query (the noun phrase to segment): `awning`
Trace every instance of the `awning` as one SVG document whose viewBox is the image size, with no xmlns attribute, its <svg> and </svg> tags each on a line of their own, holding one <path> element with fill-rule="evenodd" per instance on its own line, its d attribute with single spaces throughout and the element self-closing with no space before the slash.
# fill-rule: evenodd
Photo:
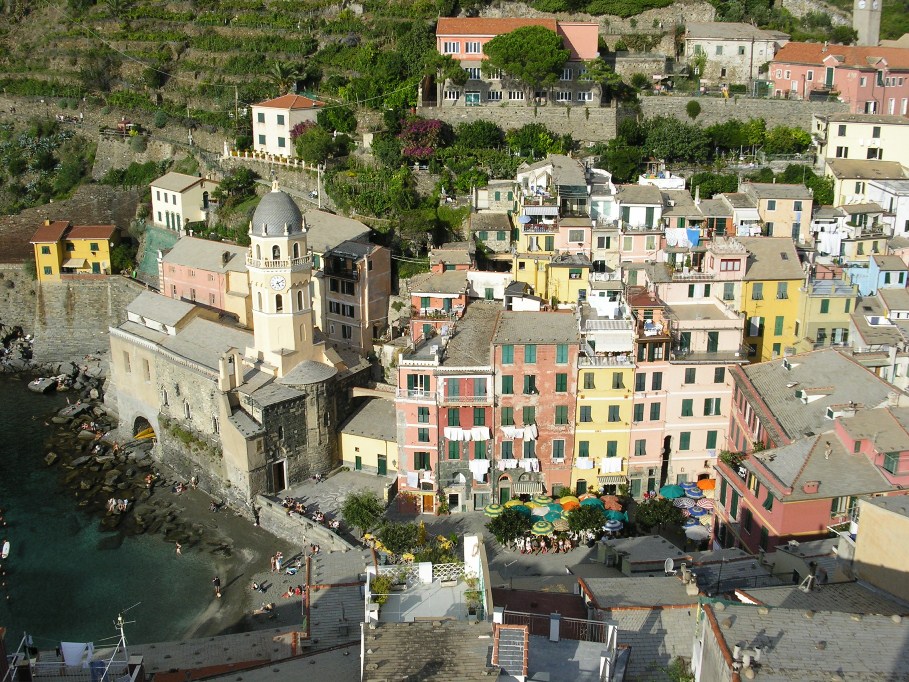
<svg viewBox="0 0 909 682">
<path fill-rule="evenodd" d="M 559 212 L 559 208 L 556 206 L 524 206 L 522 210 L 524 215 L 535 216 L 558 216 Z"/>
<path fill-rule="evenodd" d="M 520 481 L 518 482 L 513 482 L 511 486 L 512 494 L 518 495 L 525 494 L 534 494 L 543 492 L 543 486 L 542 482 L 536 482 Z"/>
<path fill-rule="evenodd" d="M 601 475 L 597 477 L 598 485 L 618 485 L 626 483 L 626 477 L 619 475 Z"/>
<path fill-rule="evenodd" d="M 85 267 L 88 259 L 80 258 L 72 258 L 64 261 L 61 267 L 66 268 L 70 268 L 77 269 Z"/>
</svg>

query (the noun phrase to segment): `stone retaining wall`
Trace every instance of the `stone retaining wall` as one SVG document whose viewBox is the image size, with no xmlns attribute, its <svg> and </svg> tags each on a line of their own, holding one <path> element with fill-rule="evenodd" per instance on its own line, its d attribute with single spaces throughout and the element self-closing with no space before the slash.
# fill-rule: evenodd
<svg viewBox="0 0 909 682">
<path fill-rule="evenodd" d="M 814 102 L 795 100 L 771 99 L 756 99 L 734 96 L 728 99 L 717 97 L 648 96 L 641 98 L 641 113 L 647 118 L 658 116 L 670 116 L 685 121 L 690 121 L 685 110 L 687 103 L 694 98 L 701 106 L 701 112 L 695 121 L 705 127 L 731 119 L 747 120 L 754 118 L 764 118 L 768 128 L 781 125 L 796 126 L 809 131 L 813 114 L 831 114 L 848 112 L 848 105 L 840 102 Z"/>
<path fill-rule="evenodd" d="M 447 122 L 453 126 L 463 123 L 484 120 L 494 121 L 503 130 L 515 129 L 531 123 L 539 123 L 544 125 L 551 131 L 558 134 L 571 134 L 574 139 L 580 141 L 596 141 L 612 139 L 616 133 L 616 108 L 592 106 L 563 106 L 551 104 L 537 107 L 520 104 L 512 106 L 499 105 L 470 107 L 460 106 L 423 107 L 418 113 L 427 118 L 436 118 Z"/>
<path fill-rule="evenodd" d="M 297 514 L 288 514 L 279 501 L 269 497 L 258 495 L 257 500 L 257 505 L 260 509 L 259 514 L 259 521 L 262 528 L 278 537 L 301 547 L 310 544 L 318 544 L 323 551 L 335 550 L 346 551 L 358 549 L 342 538 L 323 526 Z"/>
</svg>

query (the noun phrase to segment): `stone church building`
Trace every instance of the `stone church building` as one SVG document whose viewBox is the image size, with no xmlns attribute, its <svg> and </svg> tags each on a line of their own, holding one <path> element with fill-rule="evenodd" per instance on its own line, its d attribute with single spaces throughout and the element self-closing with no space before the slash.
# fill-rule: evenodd
<svg viewBox="0 0 909 682">
<path fill-rule="evenodd" d="M 351 414 L 350 388 L 367 383 L 371 366 L 355 353 L 327 346 L 320 330 L 314 324 L 311 281 L 312 265 L 303 218 L 295 202 L 275 185 L 256 208 L 250 227 L 251 242 L 246 259 L 254 329 L 243 327 L 221 311 L 149 292 L 143 293 L 127 307 L 127 321 L 110 329 L 111 369 L 106 401 L 120 417 L 120 429 L 127 437 L 153 427 L 158 442 L 152 454 L 187 478 L 196 475 L 204 488 L 241 510 L 248 509 L 257 494 L 275 494 L 315 474 L 326 474 L 339 464 L 335 430 Z"/>
</svg>

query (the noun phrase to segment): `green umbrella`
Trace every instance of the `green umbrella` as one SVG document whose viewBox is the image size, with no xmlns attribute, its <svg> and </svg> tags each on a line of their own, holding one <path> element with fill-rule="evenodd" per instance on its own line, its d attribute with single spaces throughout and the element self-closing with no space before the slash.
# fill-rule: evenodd
<svg viewBox="0 0 909 682">
<path fill-rule="evenodd" d="M 532 514 L 531 508 L 525 505 L 516 505 L 510 508 L 526 516 L 530 517 Z"/>
<path fill-rule="evenodd" d="M 531 531 L 534 535 L 548 535 L 552 533 L 554 529 L 551 522 L 543 520 L 538 521 L 532 526 Z"/>
<path fill-rule="evenodd" d="M 599 498 L 592 497 L 593 498 L 588 498 L 581 501 L 581 506 L 598 506 L 601 510 L 604 506 L 604 504 Z"/>
<path fill-rule="evenodd" d="M 491 517 L 496 517 L 502 514 L 505 508 L 499 504 L 493 503 L 484 507 L 484 512 L 486 516 Z"/>
<path fill-rule="evenodd" d="M 563 509 L 561 505 L 555 502 L 551 502 L 547 505 L 550 511 L 552 511 L 562 513 Z"/>
<path fill-rule="evenodd" d="M 553 501 L 551 497 L 543 494 L 539 494 L 532 498 L 532 502 L 537 504 L 544 505 L 551 503 Z"/>
<path fill-rule="evenodd" d="M 626 512 L 612 510 L 606 510 L 604 513 L 605 518 L 608 520 L 628 521 Z"/>
<path fill-rule="evenodd" d="M 562 518 L 561 512 L 550 511 L 543 517 L 546 521 L 550 522 L 554 522 Z"/>
<path fill-rule="evenodd" d="M 663 497 L 669 499 L 675 499 L 685 495 L 685 491 L 680 485 L 669 484 L 671 485 L 666 485 L 659 489 L 659 494 Z"/>
</svg>

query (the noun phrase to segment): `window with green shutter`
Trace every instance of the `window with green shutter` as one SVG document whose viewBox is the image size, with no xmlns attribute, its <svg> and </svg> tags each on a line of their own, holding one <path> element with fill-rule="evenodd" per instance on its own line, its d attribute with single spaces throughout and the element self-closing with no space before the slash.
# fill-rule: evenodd
<svg viewBox="0 0 909 682">
<path fill-rule="evenodd" d="M 592 422 L 592 410 L 591 406 L 580 406 L 580 421 L 585 423 Z"/>
<path fill-rule="evenodd" d="M 685 371 L 684 384 L 691 384 L 695 383 L 696 375 L 696 368 L 686 368 Z"/>
<path fill-rule="evenodd" d="M 503 395 L 510 395 L 514 393 L 513 380 L 514 377 L 511 375 L 503 375 L 501 383 L 502 388 L 501 389 Z"/>
<path fill-rule="evenodd" d="M 486 441 L 481 440 L 474 442 L 474 458 L 482 460 L 487 459 L 487 445 Z"/>
<path fill-rule="evenodd" d="M 514 364 L 514 346 L 511 344 L 506 344 L 502 346 L 502 364 Z"/>
<path fill-rule="evenodd" d="M 641 402 L 633 406 L 633 422 L 639 422 L 643 421 L 644 415 L 644 406 Z"/>
<path fill-rule="evenodd" d="M 719 498 L 720 500 L 721 506 L 726 507 L 726 502 L 727 482 L 725 478 L 720 478 L 720 494 Z"/>
<path fill-rule="evenodd" d="M 429 432 L 429 428 L 418 428 L 418 442 L 425 443 L 430 442 Z"/>
<path fill-rule="evenodd" d="M 414 470 L 427 470 L 430 468 L 429 457 L 429 452 L 414 452 Z"/>
<path fill-rule="evenodd" d="M 620 422 L 620 409 L 618 405 L 610 405 L 608 408 L 608 422 Z"/>
<path fill-rule="evenodd" d="M 688 417 L 693 416 L 693 399 L 682 399 L 682 406 L 681 417 Z"/>
<path fill-rule="evenodd" d="M 524 347 L 524 362 L 529 364 L 536 363 L 537 359 L 537 349 L 536 345 L 532 344 L 525 344 Z"/>
<path fill-rule="evenodd" d="M 485 408 L 481 407 L 473 407 L 473 426 L 485 426 L 485 421 L 486 412 Z"/>
<path fill-rule="evenodd" d="M 563 405 L 559 405 L 555 407 L 555 425 L 568 425 L 568 406 Z"/>
<path fill-rule="evenodd" d="M 567 373 L 557 373 L 555 377 L 555 391 L 560 393 L 567 392 L 567 387 L 568 377 Z"/>
<path fill-rule="evenodd" d="M 659 421 L 661 414 L 661 403 L 655 402 L 650 404 L 650 421 Z"/>
<path fill-rule="evenodd" d="M 725 379 L 725 367 L 717 367 L 714 371 L 714 383 L 724 383 Z"/>
<path fill-rule="evenodd" d="M 513 407 L 501 407 L 501 425 L 506 426 L 514 426 L 514 416 Z"/>
<path fill-rule="evenodd" d="M 556 364 L 568 364 L 568 344 L 557 344 L 556 349 Z"/>
<path fill-rule="evenodd" d="M 769 530 L 765 527 L 761 527 L 760 532 L 760 537 L 759 546 L 762 550 L 766 551 L 768 549 L 769 535 Z"/>
<path fill-rule="evenodd" d="M 589 457 L 589 441 L 578 441 L 578 457 Z"/>
<path fill-rule="evenodd" d="M 448 382 L 448 393 L 450 397 L 460 397 L 460 381 L 456 379 L 453 379 Z"/>
<path fill-rule="evenodd" d="M 523 458 L 535 458 L 536 454 L 535 449 L 536 441 L 530 440 L 524 440 L 523 443 Z"/>
<path fill-rule="evenodd" d="M 718 431 L 712 430 L 707 432 L 706 443 L 706 449 L 716 449 L 717 437 Z"/>
<path fill-rule="evenodd" d="M 779 336 L 783 334 L 784 320 L 784 316 L 775 316 L 774 332 L 774 336 Z"/>
<path fill-rule="evenodd" d="M 646 390 L 646 374 L 640 373 L 635 375 L 635 391 L 641 392 Z"/>
<path fill-rule="evenodd" d="M 739 493 L 735 490 L 733 490 L 730 505 L 730 518 L 735 519 L 739 516 L 738 515 Z"/>
<path fill-rule="evenodd" d="M 460 427 L 460 412 L 459 408 L 448 408 L 447 412 L 448 426 L 453 427 Z"/>
<path fill-rule="evenodd" d="M 501 453 L 501 459 L 513 459 L 513 441 L 510 440 L 502 441 L 500 455 Z"/>
<path fill-rule="evenodd" d="M 607 457 L 617 457 L 617 448 L 618 442 L 614 440 L 609 440 L 611 441 L 607 441 L 606 454 Z"/>
<path fill-rule="evenodd" d="M 425 296 L 420 298 L 421 304 L 421 308 L 426 309 L 430 308 L 430 297 Z"/>
<path fill-rule="evenodd" d="M 829 299 L 822 299 L 820 305 L 820 314 L 827 314 L 829 311 L 829 306 L 830 302 Z"/>
<path fill-rule="evenodd" d="M 773 507 L 774 500 L 774 496 L 772 492 L 768 491 L 765 499 L 762 506 L 765 510 L 772 511 Z"/>
<path fill-rule="evenodd" d="M 635 441 L 634 452 L 635 456 L 644 456 L 646 453 L 646 439 L 638 439 Z"/>
<path fill-rule="evenodd" d="M 448 459 L 460 459 L 460 441 L 449 441 L 448 446 Z"/>
<path fill-rule="evenodd" d="M 531 395 L 537 393 L 536 383 L 536 379 L 535 375 L 524 375 L 524 389 L 523 391 L 525 395 Z"/>
<path fill-rule="evenodd" d="M 429 423 L 429 407 L 418 407 L 418 423 Z"/>
<path fill-rule="evenodd" d="M 679 451 L 686 451 L 690 449 L 691 432 L 681 432 L 679 439 Z"/>
<path fill-rule="evenodd" d="M 615 390 L 620 390 L 625 388 L 624 383 L 624 376 L 622 372 L 613 372 L 612 379 L 612 388 Z"/>
<path fill-rule="evenodd" d="M 583 383 L 584 389 L 595 389 L 595 374 L 592 372 L 585 372 L 583 375 Z"/>
<path fill-rule="evenodd" d="M 552 441 L 552 457 L 556 459 L 560 459 L 564 458 L 565 454 L 565 441 L 562 439 L 556 439 Z"/>
<path fill-rule="evenodd" d="M 531 406 L 526 406 L 522 408 L 522 417 L 524 425 L 529 425 L 535 423 L 535 408 Z"/>
</svg>

